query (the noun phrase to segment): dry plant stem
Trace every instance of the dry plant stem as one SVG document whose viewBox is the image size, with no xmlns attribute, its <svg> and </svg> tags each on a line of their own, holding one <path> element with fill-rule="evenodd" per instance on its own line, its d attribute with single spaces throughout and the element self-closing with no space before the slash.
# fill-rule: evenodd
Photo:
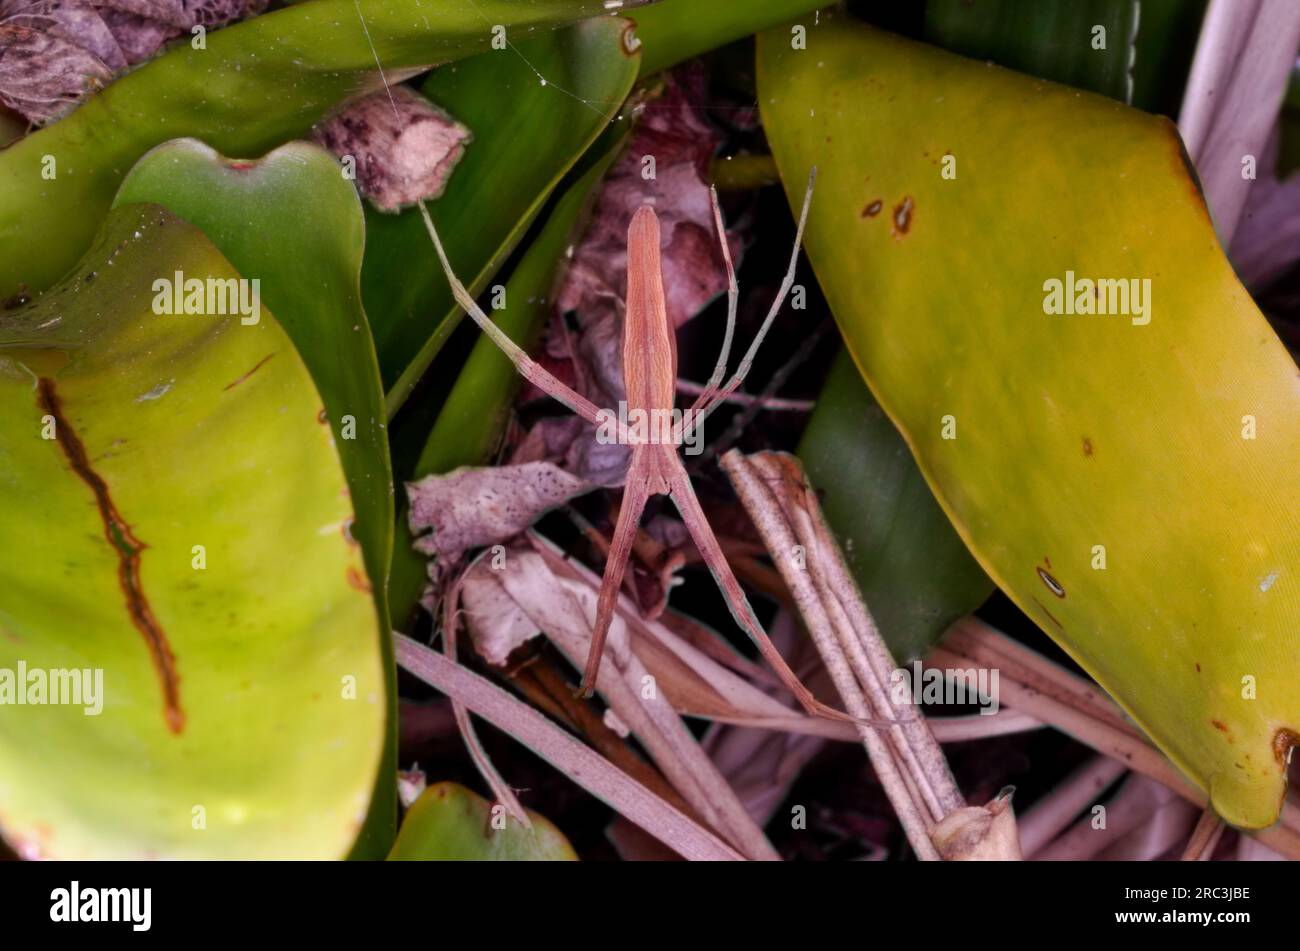
<svg viewBox="0 0 1300 951">
<path fill-rule="evenodd" d="M 634 733 L 664 775 L 696 812 L 750 859 L 777 860 L 779 856 L 745 810 L 740 801 L 667 700 L 659 691 L 652 699 L 646 699 L 642 688 L 648 673 L 634 654 L 622 649 L 604 652 L 596 686 L 617 717 Z M 517 587 L 516 569 L 508 569 L 500 573 L 500 583 L 535 625 L 576 665 L 586 657 L 590 646 L 589 614 L 578 598 L 565 588 L 571 602 L 569 611 L 560 612 L 530 596 L 527 587 Z M 536 549 L 548 547 L 540 539 L 532 538 Z M 551 583 L 560 584 L 559 579 L 548 573 Z M 516 558 L 518 565 L 528 565 Z"/>
<path fill-rule="evenodd" d="M 1191 824 L 1190 817 L 1185 824 L 1178 821 L 1181 810 L 1191 808 L 1166 787 L 1140 776 L 1131 775 L 1105 804 L 1105 825 L 1094 826 L 1095 816 L 1087 815 L 1074 824 L 1068 831 L 1040 850 L 1033 858 L 1039 861 L 1091 861 L 1111 849 L 1121 849 L 1135 837 L 1154 831 L 1165 841 L 1172 844 L 1186 836 L 1186 830 Z M 1167 827 L 1171 806 L 1174 812 L 1175 829 Z"/>
<path fill-rule="evenodd" d="M 966 668 L 983 666 L 999 669 L 1002 704 L 1022 711 L 1066 733 L 1100 753 L 1120 760 L 1125 766 L 1164 785 L 1194 805 L 1205 807 L 1208 797 L 1165 758 L 1100 690 L 975 618 L 967 616 L 954 624 L 938 647 L 926 659 L 931 666 Z M 1280 821 L 1268 828 L 1247 833 L 1286 857 L 1300 860 L 1300 808 L 1291 800 L 1284 807 Z"/>
<path fill-rule="evenodd" d="M 584 696 L 591 693 L 636 526 L 650 496 L 669 494 L 725 597 L 733 616 L 808 713 L 843 719 L 843 714 L 817 701 L 770 642 L 727 563 L 698 502 L 677 452 L 687 426 L 693 432 L 719 402 L 739 388 L 792 283 L 815 178 L 815 168 L 810 176 L 790 262 L 778 295 L 732 379 L 719 391 L 717 385 L 724 375 L 735 323 L 737 288 L 715 191 L 711 192 L 714 216 L 728 273 L 728 323 L 722 351 L 714 374 L 681 423 L 673 425 L 670 443 L 656 442 L 646 433 L 633 435 L 621 421 L 623 415 L 600 409 L 532 360 L 481 310 L 454 274 L 424 203 L 419 204 L 422 216 L 455 299 L 527 379 L 603 431 L 613 422 L 619 443 L 633 447 L 622 506 L 608 558 L 581 689 Z M 627 417 L 639 414 L 648 419 L 672 418 L 675 404 L 676 340 L 667 317 L 660 261 L 659 222 L 652 207 L 643 204 L 634 215 L 628 231 L 628 278 L 622 348 Z"/>
<path fill-rule="evenodd" d="M 632 636 L 632 648 L 680 714 L 713 722 L 821 737 L 842 742 L 861 742 L 856 724 L 800 714 L 753 686 L 752 680 L 771 687 L 780 685 L 766 670 L 737 657 L 711 631 L 693 620 L 667 612 L 656 621 L 641 617 L 631 599 L 620 598 L 615 614 L 626 623 Z M 966 741 L 1044 728 L 1045 724 L 1024 712 L 1005 709 L 994 715 L 975 715 L 927 719 L 939 743 Z M 568 577 L 597 591 L 601 579 L 581 563 L 567 558 L 539 539 L 534 546 L 556 575 Z M 873 721 L 878 725 L 889 725 L 884 721 Z"/>
<path fill-rule="evenodd" d="M 492 791 L 495 799 L 505 807 L 508 813 L 526 828 L 532 829 L 531 820 L 512 790 L 493 765 L 476 732 L 467 709 L 463 703 L 453 698 L 451 702 L 454 716 L 460 734 L 477 769 Z M 444 601 L 443 634 L 444 653 L 453 664 L 457 662 L 457 639 L 458 631 L 460 583 L 459 578 L 448 592 Z"/>
<path fill-rule="evenodd" d="M 723 457 L 722 464 L 791 591 L 809 631 L 848 710 L 857 718 L 890 721 L 892 725 L 879 731 L 861 725 L 859 733 L 876 772 L 902 822 L 912 846 L 921 858 L 936 859 L 940 856 L 930 840 L 929 830 L 944 817 L 966 805 L 948 770 L 943 754 L 923 718 L 914 708 L 895 705 L 890 694 L 890 674 L 896 667 L 858 594 L 795 459 L 785 455 L 761 453 L 747 458 L 732 450 Z M 796 556 L 805 551 L 803 563 Z"/>
<path fill-rule="evenodd" d="M 1202 813 L 1182 856 L 1182 861 L 1209 861 L 1225 830 L 1225 824 L 1208 806 Z"/>
<path fill-rule="evenodd" d="M 551 709 L 554 717 L 569 724 L 605 758 L 667 802 L 698 822 L 705 821 L 698 813 L 667 781 L 662 775 L 644 760 L 604 722 L 588 702 L 575 697 L 569 685 L 555 667 L 543 658 L 518 672 L 513 679 L 530 701 L 544 710 Z"/>
<path fill-rule="evenodd" d="M 404 635 L 394 631 L 396 658 L 400 666 L 453 699 L 463 702 L 469 710 L 497 726 L 556 767 L 569 778 L 684 857 L 695 860 L 737 860 L 742 857 L 718 837 L 657 796 L 530 707 L 517 700 L 493 684 Z"/>
<path fill-rule="evenodd" d="M 1025 856 L 1033 858 L 1037 852 L 1063 832 L 1082 811 L 1097 803 L 1100 794 L 1128 770 L 1120 760 L 1098 755 L 1077 769 L 1049 794 L 1041 799 L 1019 817 L 1019 827 L 1021 847 Z"/>
<path fill-rule="evenodd" d="M 1243 175 L 1243 156 L 1261 159 L 1281 106 L 1300 40 L 1300 6 L 1292 0 L 1211 0 L 1204 19 L 1179 118 L 1179 128 L 1188 152 L 1197 167 L 1222 245 L 1227 249 L 1239 224 L 1253 176 Z"/>
</svg>

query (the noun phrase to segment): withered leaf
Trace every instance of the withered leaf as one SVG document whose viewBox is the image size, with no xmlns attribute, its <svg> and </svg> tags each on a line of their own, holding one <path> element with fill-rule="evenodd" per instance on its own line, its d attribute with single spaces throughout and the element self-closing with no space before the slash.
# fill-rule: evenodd
<svg viewBox="0 0 1300 951">
<path fill-rule="evenodd" d="M 340 112 L 317 125 L 312 138 L 340 158 L 349 156 L 355 161 L 356 185 L 379 211 L 396 212 L 420 200 L 440 197 L 450 176 L 472 138 L 470 130 L 422 96 L 407 87 L 397 86 L 353 101 Z"/>
<path fill-rule="evenodd" d="M 497 543 L 513 536 L 526 528 L 543 512 L 593 488 L 589 483 L 549 462 L 536 462 L 521 465 L 481 468 L 463 467 L 445 475 L 433 475 L 406 486 L 410 503 L 409 520 L 417 551 L 443 559 L 456 557 L 469 549 Z"/>
<path fill-rule="evenodd" d="M 37 124 L 53 120 L 72 108 L 82 97 L 111 81 L 112 71 L 101 59 L 90 52 L 60 37 L 24 26 L 6 24 L 0 26 L 0 102 Z"/>
</svg>

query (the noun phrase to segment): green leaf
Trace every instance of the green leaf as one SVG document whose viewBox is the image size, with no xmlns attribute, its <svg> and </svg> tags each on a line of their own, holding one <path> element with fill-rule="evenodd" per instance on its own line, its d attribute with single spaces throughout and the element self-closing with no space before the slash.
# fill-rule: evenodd
<svg viewBox="0 0 1300 951">
<path fill-rule="evenodd" d="M 497 817 L 488 801 L 456 783 L 441 782 L 427 788 L 408 811 L 389 859 L 393 861 L 577 861 L 577 856 L 566 838 L 549 820 L 530 810 L 531 831 L 501 812 L 498 820 L 506 824 L 504 828 L 494 828 Z"/>
<path fill-rule="evenodd" d="M 620 18 L 602 17 L 520 43 L 516 48 L 489 52 L 431 74 L 421 92 L 472 130 L 474 138 L 440 198 L 428 203 L 456 273 L 472 294 L 479 294 L 516 245 L 554 187 L 616 115 L 636 76 L 639 56 L 624 48 L 630 25 Z M 367 209 L 368 246 L 363 268 L 363 296 L 376 338 L 391 419 L 464 315 L 455 304 L 417 209 L 389 216 Z"/>
<path fill-rule="evenodd" d="M 381 623 L 379 642 L 389 673 L 390 746 L 396 746 L 395 680 L 385 592 L 392 546 L 392 480 L 377 359 L 360 299 L 359 276 L 365 239 L 363 214 L 354 188 L 342 177 L 334 159 L 319 147 L 302 142 L 286 145 L 255 162 L 231 162 L 196 140 L 178 140 L 153 149 L 129 172 L 113 204 L 158 203 L 200 228 L 242 275 L 260 279 L 262 298 L 291 338 L 321 394 L 324 410 L 344 467 L 357 519 L 348 532 L 361 546 Z M 396 831 L 395 749 L 388 750 L 375 805 L 387 814 L 376 818 L 376 848 L 382 857 Z"/>
<path fill-rule="evenodd" d="M 825 15 L 806 52 L 794 52 L 780 27 L 758 40 L 759 97 L 768 138 L 793 204 L 812 163 L 821 169 L 806 237 L 807 252 L 856 364 L 909 445 L 940 504 L 989 577 L 1115 697 L 1170 758 L 1207 792 L 1217 813 L 1234 824 L 1257 828 L 1275 821 L 1285 790 L 1285 755 L 1300 738 L 1300 508 L 1300 392 L 1295 364 L 1224 259 L 1173 125 L 1102 98 L 995 68 Z M 1118 285 L 1102 291 L 1112 316 L 1054 314 L 1053 290 L 1077 279 L 1136 282 L 1145 303 L 1123 307 Z M 943 177 L 944 154 L 955 157 L 956 178 Z M 1084 288 L 1070 300 L 1098 299 Z M 882 213 L 862 214 L 877 200 Z"/>
<path fill-rule="evenodd" d="M 347 98 L 384 88 L 376 62 L 382 63 L 391 84 L 431 66 L 487 49 L 493 23 L 507 26 L 517 34 L 602 12 L 600 0 L 476 0 L 472 3 L 430 3 L 417 0 L 310 0 L 209 33 L 204 50 L 183 43 L 117 80 L 61 120 L 24 138 L 0 154 L 0 300 L 10 297 L 23 284 L 37 292 L 57 281 L 88 247 L 122 177 L 146 150 L 172 138 L 198 137 L 227 155 L 257 155 L 305 133 L 326 111 Z"/>
<path fill-rule="evenodd" d="M 1103 94 L 1126 102 L 1131 101 L 1133 83 L 1131 72 L 1139 26 L 1139 0 L 927 0 L 925 12 L 925 38 L 958 54 L 994 61 L 1000 65 Z"/>
<path fill-rule="evenodd" d="M 801 14 L 809 14 L 827 5 L 827 0 L 709 0 L 708 4 L 693 0 L 661 0 L 651 6 L 633 11 L 632 16 L 636 24 L 635 35 L 642 45 L 641 76 L 649 76 Z"/>
<path fill-rule="evenodd" d="M 905 663 L 922 656 L 956 619 L 976 609 L 992 592 L 994 586 L 967 551 L 928 488 L 902 437 L 871 395 L 857 371 L 847 350 L 837 357 L 797 450 L 872 615 L 895 657 Z"/>
<path fill-rule="evenodd" d="M 102 710 L 88 717 L 79 705 L 7 705 L 0 719 L 0 779 L 3 835 L 24 855 L 60 858 L 340 857 L 350 851 L 371 800 L 386 735 L 384 628 L 366 585 L 363 552 L 342 531 L 353 515 L 345 473 L 329 429 L 318 420 L 323 400 L 288 334 L 265 309 L 246 315 L 160 315 L 171 279 L 233 281 L 241 277 L 199 230 L 156 205 L 129 205 L 110 212 L 101 237 L 64 282 L 22 310 L 0 312 L 0 588 L 0 668 L 102 670 Z"/>
<path fill-rule="evenodd" d="M 422 448 L 411 481 L 433 474 L 449 472 L 461 466 L 485 464 L 497 447 L 509 418 L 513 397 L 522 379 L 512 363 L 489 338 L 481 335 L 464 364 Z M 591 195 L 624 143 L 629 122 L 610 127 L 584 159 L 585 167 L 553 205 L 544 225 L 505 284 L 506 307 L 490 315 L 510 338 L 527 350 L 542 329 L 551 310 L 556 271 Z M 398 520 L 389 598 L 394 617 L 401 623 L 410 616 L 427 581 L 427 557 L 413 550 L 413 537 L 405 517 Z"/>
</svg>

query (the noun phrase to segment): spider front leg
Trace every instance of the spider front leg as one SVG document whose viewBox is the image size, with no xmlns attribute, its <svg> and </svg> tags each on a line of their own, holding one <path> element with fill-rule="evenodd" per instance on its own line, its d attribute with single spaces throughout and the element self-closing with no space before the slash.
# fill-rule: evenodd
<svg viewBox="0 0 1300 951">
<path fill-rule="evenodd" d="M 529 357 L 508 335 L 485 314 L 453 272 L 433 222 L 422 200 L 418 205 L 427 230 L 456 301 L 484 332 L 513 363 L 521 375 L 552 397 L 592 424 L 601 427 L 615 421 L 611 411 L 601 409 L 571 388 Z M 623 427 L 618 425 L 618 437 L 623 439 Z"/>
<path fill-rule="evenodd" d="M 722 402 L 739 388 L 752 366 L 753 360 L 793 284 L 799 251 L 801 246 L 816 177 L 816 166 L 811 169 L 798 223 L 796 236 L 786 272 L 777 294 L 759 330 L 732 378 L 724 387 L 718 389 L 716 385 L 722 375 L 716 368 L 714 376 L 679 424 L 677 435 L 680 441 L 686 427 L 696 428 Z M 729 351 L 735 317 L 735 299 L 729 290 L 729 305 L 728 322 L 719 369 L 723 367 Z M 714 200 L 715 217 L 723 245 L 730 286 L 735 288 L 735 279 L 722 228 L 715 195 Z"/>
<path fill-rule="evenodd" d="M 716 189 L 711 186 L 710 195 L 715 227 L 719 240 L 728 280 L 728 303 L 727 318 L 724 339 L 714 371 L 687 413 L 687 418 L 691 417 L 715 395 L 719 385 L 724 377 L 733 339 L 738 303 L 738 286 L 727 240 Z"/>
</svg>

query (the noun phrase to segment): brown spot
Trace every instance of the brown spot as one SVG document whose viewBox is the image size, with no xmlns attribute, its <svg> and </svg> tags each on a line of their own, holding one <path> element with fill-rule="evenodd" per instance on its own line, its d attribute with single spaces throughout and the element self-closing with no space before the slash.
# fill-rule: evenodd
<svg viewBox="0 0 1300 951">
<path fill-rule="evenodd" d="M 372 587 L 368 579 L 360 572 L 355 567 L 349 566 L 346 573 L 347 582 L 352 587 L 357 590 L 368 594 L 372 592 Z"/>
<path fill-rule="evenodd" d="M 1227 726 L 1223 722 L 1216 719 L 1211 719 L 1211 724 L 1217 729 L 1225 734 L 1230 732 Z"/>
<path fill-rule="evenodd" d="M 247 171 L 254 167 L 254 162 L 243 160 L 233 160 L 227 162 L 227 166 L 232 169 L 238 171 Z"/>
<path fill-rule="evenodd" d="M 322 406 L 317 416 L 317 422 L 323 425 L 328 423 L 328 418 L 326 409 Z"/>
<path fill-rule="evenodd" d="M 883 207 L 883 203 L 881 199 L 876 199 L 864 207 L 861 213 L 861 217 L 873 217 L 879 214 Z"/>
<path fill-rule="evenodd" d="M 1092 457 L 1094 454 L 1094 448 L 1089 437 L 1084 437 L 1082 441 L 1082 449 L 1084 457 Z"/>
<path fill-rule="evenodd" d="M 237 379 L 225 386 L 222 390 L 227 391 L 245 381 L 273 357 L 276 354 L 273 352 L 262 359 L 247 372 Z"/>
<path fill-rule="evenodd" d="M 1043 583 L 1054 596 L 1064 599 L 1066 597 L 1066 593 L 1063 587 L 1054 577 L 1041 567 L 1036 567 L 1036 571 Z"/>
<path fill-rule="evenodd" d="M 144 591 L 141 578 L 141 554 L 148 546 L 135 537 L 130 526 L 117 510 L 104 480 L 92 468 L 84 445 L 63 413 L 61 402 L 52 379 L 43 376 L 38 382 L 38 405 L 55 420 L 56 438 L 73 471 L 91 489 L 104 526 L 105 537 L 118 556 L 118 575 L 130 619 L 144 639 L 160 681 L 164 702 L 164 718 L 170 731 L 179 735 L 186 723 L 179 696 L 179 680 L 175 659 L 164 632 L 153 614 Z"/>
<path fill-rule="evenodd" d="M 620 49 L 623 55 L 630 57 L 636 55 L 640 49 L 641 43 L 635 32 L 637 25 L 635 21 L 629 18 L 626 27 L 622 30 L 620 38 Z"/>
<path fill-rule="evenodd" d="M 902 200 L 893 210 L 893 235 L 897 238 L 906 235 L 909 231 L 912 219 L 912 214 L 914 206 L 913 199 L 909 196 L 905 196 Z"/>
<path fill-rule="evenodd" d="M 31 297 L 28 292 L 26 284 L 19 284 L 17 292 L 12 296 L 0 303 L 0 309 L 9 310 L 18 308 L 30 302 Z"/>
<path fill-rule="evenodd" d="M 1052 565 L 1049 556 L 1045 555 L 1044 558 L 1044 564 L 1046 568 L 1050 571 L 1052 569 Z"/>
<path fill-rule="evenodd" d="M 1197 673 L 1200 673 L 1202 669 L 1200 664 L 1196 662 L 1195 667 Z"/>
<path fill-rule="evenodd" d="M 1290 728 L 1279 728 L 1274 734 L 1272 747 L 1277 761 L 1285 768 L 1288 764 L 1290 753 L 1293 748 L 1300 745 L 1300 734 Z"/>
</svg>

